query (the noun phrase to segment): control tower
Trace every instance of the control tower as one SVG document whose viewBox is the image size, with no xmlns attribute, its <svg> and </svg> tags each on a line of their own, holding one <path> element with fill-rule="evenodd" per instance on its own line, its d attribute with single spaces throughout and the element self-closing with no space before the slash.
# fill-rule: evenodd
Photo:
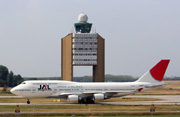
<svg viewBox="0 0 180 117">
<path fill-rule="evenodd" d="M 78 18 L 78 23 L 74 23 L 75 33 L 68 34 L 68 35 L 61 39 L 61 74 L 62 80 L 73 81 L 73 66 L 92 66 L 92 68 L 93 74 L 92 72 L 93 78 L 93 82 L 104 82 L 104 70 L 105 72 L 104 66 L 105 58 L 104 60 L 105 54 L 105 50 L 104 52 L 105 46 L 105 42 L 103 38 L 97 33 L 91 33 L 91 31 L 92 23 L 88 23 L 88 18 L 86 14 L 80 14 Z"/>
</svg>

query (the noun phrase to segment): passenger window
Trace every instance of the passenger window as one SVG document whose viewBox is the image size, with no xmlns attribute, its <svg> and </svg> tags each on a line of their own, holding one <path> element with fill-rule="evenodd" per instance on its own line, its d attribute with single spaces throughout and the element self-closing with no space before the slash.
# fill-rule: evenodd
<svg viewBox="0 0 180 117">
<path fill-rule="evenodd" d="M 23 84 L 27 84 L 24 82 L 20 83 Z"/>
</svg>

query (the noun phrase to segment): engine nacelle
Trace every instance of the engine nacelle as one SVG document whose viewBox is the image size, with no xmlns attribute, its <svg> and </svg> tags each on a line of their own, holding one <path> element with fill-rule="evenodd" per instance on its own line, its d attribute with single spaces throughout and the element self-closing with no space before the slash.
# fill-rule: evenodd
<svg viewBox="0 0 180 117">
<path fill-rule="evenodd" d="M 102 100 L 106 99 L 106 96 L 103 94 L 94 94 L 95 101 L 96 100 Z"/>
<path fill-rule="evenodd" d="M 77 95 L 69 95 L 68 98 L 69 101 L 72 102 L 78 102 L 80 99 L 81 98 Z"/>
</svg>

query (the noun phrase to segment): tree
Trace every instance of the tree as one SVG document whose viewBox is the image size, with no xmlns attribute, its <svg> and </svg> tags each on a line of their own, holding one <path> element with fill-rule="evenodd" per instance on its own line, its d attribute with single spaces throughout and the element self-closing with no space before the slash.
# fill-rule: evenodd
<svg viewBox="0 0 180 117">
<path fill-rule="evenodd" d="M 16 86 L 17 84 L 17 75 L 14 75 L 13 78 L 14 79 L 13 86 Z"/>
<path fill-rule="evenodd" d="M 21 77 L 21 75 L 14 75 L 14 74 L 11 70 L 9 74 L 8 68 L 2 65 L 0 65 L 0 87 L 9 86 L 9 87 L 13 87 L 19 84 L 23 81 L 25 80 Z"/>
<path fill-rule="evenodd" d="M 7 77 L 7 86 L 12 87 L 13 87 L 14 77 L 14 75 L 12 71 L 11 70 Z"/>
<path fill-rule="evenodd" d="M 13 80 L 14 78 L 13 86 L 15 86 L 19 84 L 23 81 L 25 80 L 20 76 L 22 75 L 14 75 Z"/>
<path fill-rule="evenodd" d="M 5 85 L 6 83 L 4 80 L 0 79 L 0 80 L 0 87 L 3 87 L 7 85 Z"/>
<path fill-rule="evenodd" d="M 17 77 L 17 84 L 15 85 L 17 85 L 24 81 L 25 80 L 21 77 L 22 76 L 18 74 Z"/>
<path fill-rule="evenodd" d="M 8 68 L 2 65 L 0 65 L 0 81 L 1 81 L 0 85 L 1 87 L 5 85 L 6 85 L 7 81 L 7 76 L 9 73 Z"/>
</svg>

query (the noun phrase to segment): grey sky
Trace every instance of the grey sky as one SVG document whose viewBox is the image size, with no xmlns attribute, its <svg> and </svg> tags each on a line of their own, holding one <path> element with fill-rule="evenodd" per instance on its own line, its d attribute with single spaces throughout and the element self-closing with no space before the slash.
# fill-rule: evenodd
<svg viewBox="0 0 180 117">
<path fill-rule="evenodd" d="M 105 72 L 106 74 L 121 75 L 127 75 L 140 76 L 162 59 L 171 59 L 169 67 L 165 76 L 180 76 L 180 6 L 180 0 L 98 0 L 23 0 L 0 0 L 0 64 L 5 65 L 16 74 L 20 74 L 23 76 L 35 76 L 39 77 L 50 76 L 61 76 L 61 39 L 69 33 L 71 32 L 74 23 L 76 23 L 78 15 L 83 12 L 88 15 L 89 19 L 88 22 L 92 23 L 98 33 L 105 38 L 106 55 L 105 62 L 106 67 Z M 92 71 L 90 67 L 75 67 L 74 71 L 75 76 L 90 75 Z"/>
</svg>

